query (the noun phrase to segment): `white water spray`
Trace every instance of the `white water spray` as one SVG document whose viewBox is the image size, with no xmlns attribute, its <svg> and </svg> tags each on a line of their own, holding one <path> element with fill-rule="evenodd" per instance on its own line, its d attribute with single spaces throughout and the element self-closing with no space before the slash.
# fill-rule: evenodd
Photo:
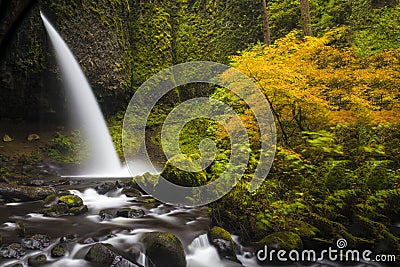
<svg viewBox="0 0 400 267">
<path fill-rule="evenodd" d="M 85 175 L 104 177 L 105 176 L 115 177 L 118 176 L 129 176 L 128 172 L 122 168 L 121 163 L 115 149 L 105 121 L 96 99 L 86 78 L 74 56 L 64 41 L 42 13 L 41 16 L 48 34 L 55 50 L 65 86 L 69 96 L 72 101 L 74 110 L 78 112 L 79 116 L 78 120 L 86 138 L 89 144 L 89 164 L 83 171 Z"/>
</svg>

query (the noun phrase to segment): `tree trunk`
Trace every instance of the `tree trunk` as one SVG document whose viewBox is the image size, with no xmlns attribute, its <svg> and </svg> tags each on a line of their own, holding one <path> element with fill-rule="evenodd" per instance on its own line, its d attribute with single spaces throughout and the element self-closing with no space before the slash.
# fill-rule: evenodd
<svg viewBox="0 0 400 267">
<path fill-rule="evenodd" d="M 268 15 L 267 8 L 267 0 L 261 0 L 262 17 L 263 21 L 263 22 L 264 40 L 265 44 L 270 45 L 271 43 L 270 31 Z"/>
<path fill-rule="evenodd" d="M 310 13 L 309 8 L 309 0 L 300 0 L 300 5 L 301 15 L 302 25 L 303 35 L 306 36 L 312 36 L 311 23 Z"/>
</svg>

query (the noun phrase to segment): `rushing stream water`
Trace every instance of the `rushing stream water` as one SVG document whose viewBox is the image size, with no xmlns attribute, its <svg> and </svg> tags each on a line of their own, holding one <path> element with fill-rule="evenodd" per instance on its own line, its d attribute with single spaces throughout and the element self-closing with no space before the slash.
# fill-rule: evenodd
<svg viewBox="0 0 400 267">
<path fill-rule="evenodd" d="M 206 233 L 210 224 L 207 212 L 207 207 L 177 207 L 156 202 L 150 196 L 128 197 L 121 193 L 121 189 L 114 190 L 104 194 L 100 194 L 93 188 L 102 182 L 91 181 L 87 182 L 83 181 L 78 184 L 63 186 L 59 186 L 59 190 L 68 190 L 73 194 L 80 196 L 88 207 L 89 211 L 84 215 L 60 217 L 56 218 L 46 217 L 40 213 L 43 206 L 41 201 L 14 203 L 9 203 L 0 206 L 1 217 L 0 233 L 8 243 L 20 242 L 20 238 L 14 233 L 17 227 L 16 221 L 22 221 L 27 230 L 27 235 L 38 233 L 49 235 L 53 244 L 45 249 L 49 262 L 48 266 L 93 266 L 83 258 L 90 245 L 85 243 L 89 238 L 96 241 L 109 243 L 120 249 L 125 251 L 137 245 L 140 234 L 145 232 L 156 231 L 163 231 L 175 234 L 181 241 L 185 249 L 188 267 L 215 266 L 242 266 L 237 263 L 221 260 L 216 250 L 208 241 Z M 99 211 L 108 208 L 125 208 L 143 209 L 145 215 L 141 218 L 125 218 L 119 217 L 108 220 L 102 220 L 99 215 Z M 67 256 L 61 259 L 55 259 L 50 256 L 50 248 L 57 242 L 59 238 L 73 239 L 74 241 L 69 249 Z M 42 252 L 38 251 L 32 251 L 22 258 L 17 260 L 4 261 L 1 266 L 11 266 L 16 262 L 26 263 L 28 258 Z M 257 266 L 255 260 L 240 253 L 239 258 L 244 262 L 245 266 Z"/>
</svg>

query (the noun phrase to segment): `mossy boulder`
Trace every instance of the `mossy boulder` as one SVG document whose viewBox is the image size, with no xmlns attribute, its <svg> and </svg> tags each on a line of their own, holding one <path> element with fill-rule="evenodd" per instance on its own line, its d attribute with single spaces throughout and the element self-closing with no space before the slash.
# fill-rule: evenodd
<svg viewBox="0 0 400 267">
<path fill-rule="evenodd" d="M 128 197 L 138 197 L 142 195 L 141 191 L 137 189 L 132 187 L 127 186 L 122 189 L 121 193 L 126 195 Z"/>
<path fill-rule="evenodd" d="M 78 215 L 86 213 L 88 209 L 86 205 L 84 205 L 83 200 L 79 196 L 73 195 L 52 196 L 54 195 L 48 197 L 48 202 L 45 201 L 45 207 L 51 203 L 55 203 L 43 211 L 44 215 L 51 217 L 56 217 L 70 215 Z"/>
<path fill-rule="evenodd" d="M 98 243 L 92 246 L 86 255 L 85 259 L 93 263 L 98 264 L 102 266 L 137 267 L 141 267 L 141 265 L 137 264 L 135 259 L 126 254 L 122 252 L 117 250 L 116 248 L 109 244 L 103 243 Z"/>
<path fill-rule="evenodd" d="M 156 266 L 171 267 L 186 267 L 186 259 L 183 247 L 181 241 L 174 235 L 170 233 L 162 232 L 150 232 L 148 233 L 144 233 L 140 239 L 140 242 L 145 246 L 146 255 Z"/>
<path fill-rule="evenodd" d="M 57 200 L 61 203 L 64 203 L 68 205 L 69 208 L 75 207 L 79 207 L 83 205 L 83 200 L 79 197 L 75 195 L 66 195 L 59 197 L 59 200 Z"/>
<path fill-rule="evenodd" d="M 61 244 L 59 244 L 57 245 L 51 249 L 51 256 L 55 258 L 57 258 L 65 256 L 66 252 L 67 252 L 65 246 Z"/>
<path fill-rule="evenodd" d="M 229 232 L 222 228 L 217 226 L 213 226 L 208 232 L 207 235 L 210 242 L 217 250 L 221 258 L 226 259 L 232 261 L 239 262 L 236 255 L 236 251 L 235 244 Z"/>
<path fill-rule="evenodd" d="M 193 160 L 188 158 L 181 154 L 179 154 L 169 159 L 165 165 L 162 173 L 161 174 L 162 177 L 175 184 L 188 187 L 195 187 L 207 184 L 206 174 L 204 170 L 201 170 L 201 167 L 198 163 Z M 183 166 L 189 170 L 199 170 L 201 171 L 195 171 L 191 172 L 183 170 L 176 166 Z"/>
<path fill-rule="evenodd" d="M 30 257 L 28 259 L 28 265 L 31 266 L 41 266 L 47 263 L 47 259 L 46 255 L 42 254 L 39 254 L 41 255 Z"/>
<path fill-rule="evenodd" d="M 84 213 L 88 212 L 88 207 L 85 205 L 81 205 L 83 206 L 74 207 L 70 208 L 69 213 L 71 215 L 75 215 L 86 214 Z"/>
<path fill-rule="evenodd" d="M 68 205 L 67 205 L 64 203 L 58 203 L 44 210 L 44 215 L 50 217 L 57 217 L 67 215 L 69 214 L 69 210 Z"/>
<path fill-rule="evenodd" d="M 301 238 L 299 235 L 293 232 L 276 232 L 265 237 L 259 241 L 260 248 L 264 248 L 264 246 L 268 246 L 268 248 L 287 250 L 300 250 L 303 246 Z"/>
</svg>

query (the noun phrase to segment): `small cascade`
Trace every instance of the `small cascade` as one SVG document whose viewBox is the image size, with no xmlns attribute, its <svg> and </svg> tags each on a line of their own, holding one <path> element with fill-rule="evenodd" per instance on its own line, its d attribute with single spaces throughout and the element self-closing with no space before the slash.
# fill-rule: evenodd
<svg viewBox="0 0 400 267">
<path fill-rule="evenodd" d="M 208 238 L 207 234 L 202 234 L 193 240 L 191 244 L 189 245 L 189 249 L 206 248 L 210 247 L 211 246 L 209 241 Z"/>
</svg>

